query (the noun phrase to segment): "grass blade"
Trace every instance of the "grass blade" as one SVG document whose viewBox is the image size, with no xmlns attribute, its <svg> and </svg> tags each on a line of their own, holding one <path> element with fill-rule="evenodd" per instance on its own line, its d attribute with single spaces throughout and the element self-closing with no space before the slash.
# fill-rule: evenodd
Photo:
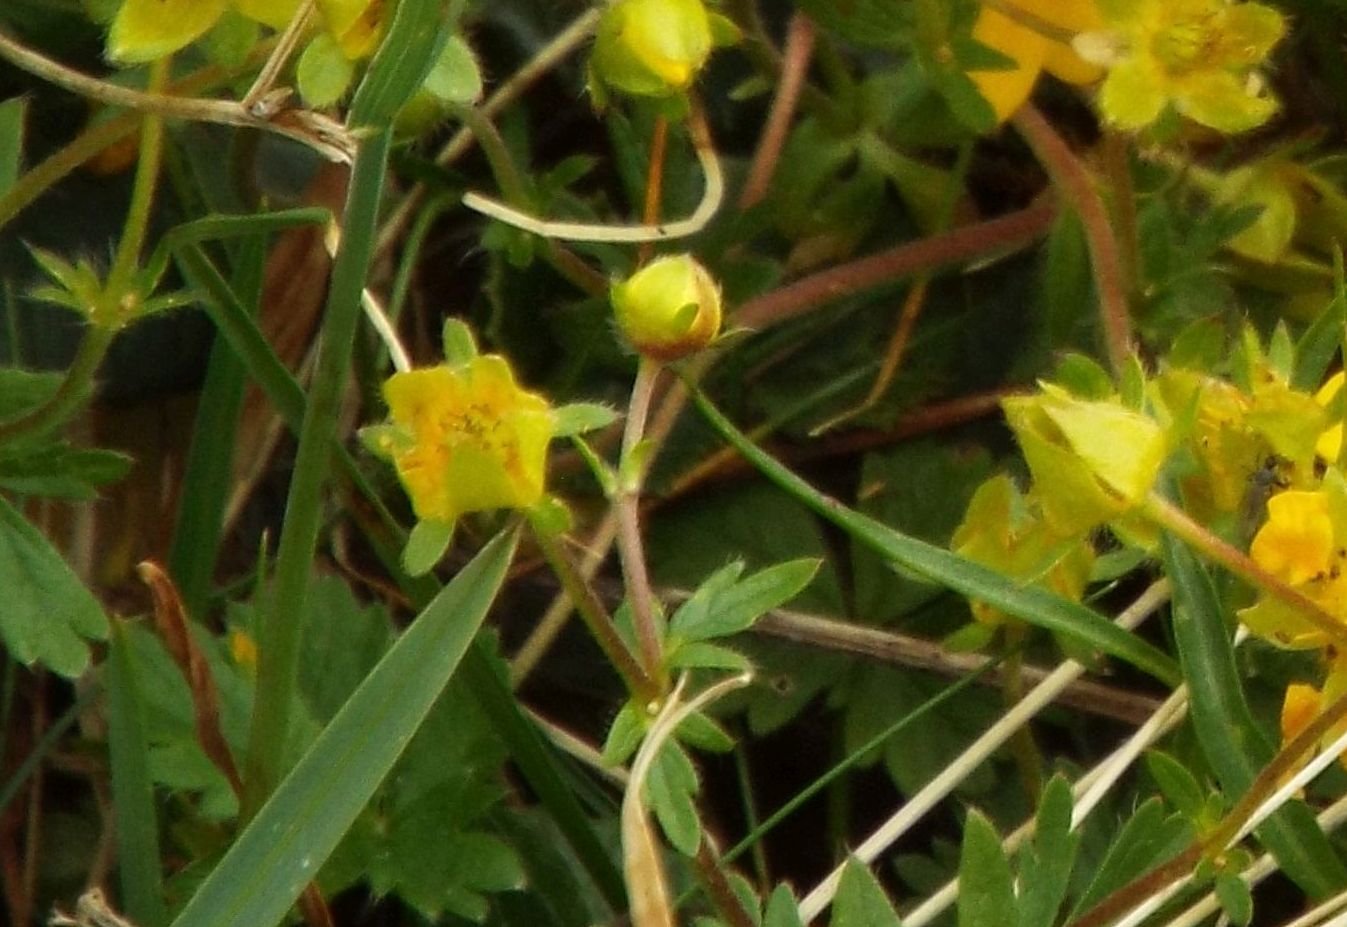
<svg viewBox="0 0 1347 927">
<path fill-rule="evenodd" d="M 142 726 L 142 708 L 136 669 L 121 622 L 112 620 L 108 656 L 104 667 L 106 678 L 109 756 L 123 909 L 134 922 L 145 927 L 160 927 L 169 920 L 164 900 L 157 816 L 148 762 L 149 751 Z"/>
<path fill-rule="evenodd" d="M 376 790 L 452 676 L 476 634 L 504 578 L 518 537 L 509 531 L 490 542 L 423 611 L 366 678 L 268 800 L 172 924 L 176 927 L 270 927 L 281 920 Z"/>
<path fill-rule="evenodd" d="M 1169 656 L 1115 625 L 1095 611 L 1039 588 L 1022 586 L 981 565 L 910 536 L 858 512 L 821 493 L 756 446 L 711 404 L 700 389 L 688 384 L 698 408 L 716 430 L 773 483 L 883 557 L 966 596 L 982 600 L 1033 625 L 1075 638 L 1088 646 L 1120 658 L 1172 686 L 1182 679 L 1177 666 Z"/>
<path fill-rule="evenodd" d="M 1248 789 L 1261 768 L 1272 756 L 1272 750 L 1253 719 L 1241 686 L 1229 632 L 1216 590 L 1207 569 L 1187 547 L 1166 533 L 1162 541 L 1166 571 L 1173 584 L 1173 630 L 1189 689 L 1191 718 L 1201 748 L 1227 795 L 1236 798 Z M 1307 807 L 1299 802 L 1289 802 L 1255 832 L 1290 876 L 1313 897 L 1324 897 L 1347 884 L 1347 870 Z"/>
</svg>

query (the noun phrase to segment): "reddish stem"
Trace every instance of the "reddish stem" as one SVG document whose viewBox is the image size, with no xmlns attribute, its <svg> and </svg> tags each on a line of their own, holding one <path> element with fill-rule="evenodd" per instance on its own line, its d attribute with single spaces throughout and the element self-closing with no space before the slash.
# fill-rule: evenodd
<svg viewBox="0 0 1347 927">
<path fill-rule="evenodd" d="M 814 47 L 815 28 L 811 19 L 802 13 L 796 11 L 789 23 L 776 93 L 774 97 L 738 203 L 739 210 L 744 211 L 759 203 L 765 196 L 769 187 L 799 101 Z"/>
</svg>

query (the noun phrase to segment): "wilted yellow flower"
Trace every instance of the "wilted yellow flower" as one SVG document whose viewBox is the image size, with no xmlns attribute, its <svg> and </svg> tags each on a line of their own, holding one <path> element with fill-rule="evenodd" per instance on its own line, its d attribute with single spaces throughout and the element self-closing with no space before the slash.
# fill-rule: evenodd
<svg viewBox="0 0 1347 927">
<path fill-rule="evenodd" d="M 384 384 L 384 394 L 390 410 L 391 423 L 365 430 L 369 444 L 392 461 L 419 519 L 452 524 L 463 513 L 506 507 L 527 509 L 539 501 L 544 490 L 546 449 L 556 430 L 556 419 L 546 399 L 519 387 L 507 362 L 498 355 L 482 355 L 456 366 L 444 365 L 395 374 Z"/>
<path fill-rule="evenodd" d="M 1080 85 L 1092 83 L 1102 75 L 1102 68 L 1081 58 L 1068 43 L 1068 36 L 1101 29 L 1103 20 L 1094 0 L 1004 0 L 1005 11 L 989 5 L 982 6 L 972 32 L 974 40 L 1014 60 L 1014 67 L 1007 69 L 970 71 L 969 75 L 983 96 L 992 106 L 999 122 L 1008 118 L 1028 99 L 1040 74 L 1043 70 L 1068 83 Z"/>
<path fill-rule="evenodd" d="M 1070 600 L 1079 601 L 1087 585 L 1095 556 L 1093 547 L 1085 536 L 1063 537 L 1052 530 L 1046 521 L 1032 511 L 1009 476 L 999 475 L 982 482 L 970 501 L 963 520 L 951 538 L 949 547 L 955 552 L 1011 578 L 1045 587 Z M 979 600 L 970 600 L 970 610 L 978 623 L 995 627 L 1012 620 L 1005 612 Z"/>
<path fill-rule="evenodd" d="M 1170 105 L 1181 115 L 1221 132 L 1242 132 L 1264 123 L 1277 109 L 1277 101 L 1265 92 L 1257 71 L 1286 30 L 1283 18 L 1275 9 L 1256 3 L 1235 3 L 1228 0 L 1114 0 L 1106 6 L 1107 31 L 1079 36 L 1073 45 L 1083 57 L 1109 68 L 1098 101 L 1107 120 L 1125 129 L 1141 129 L 1155 122 Z"/>
<path fill-rule="evenodd" d="M 1004 400 L 1002 406 L 1034 478 L 1036 495 L 1053 530 L 1066 537 L 1120 517 L 1140 504 L 1151 488 L 1168 451 L 1164 432 L 1155 421 L 1116 402 L 1077 399 L 1058 387 L 1045 383 L 1041 394 Z"/>
<path fill-rule="evenodd" d="M 705 347 L 719 332 L 722 316 L 721 296 L 717 285 L 707 270 L 690 255 L 674 255 L 656 259 L 624 281 L 613 286 L 610 296 L 619 328 L 630 343 L 641 355 L 664 361 L 674 360 Z"/>
</svg>

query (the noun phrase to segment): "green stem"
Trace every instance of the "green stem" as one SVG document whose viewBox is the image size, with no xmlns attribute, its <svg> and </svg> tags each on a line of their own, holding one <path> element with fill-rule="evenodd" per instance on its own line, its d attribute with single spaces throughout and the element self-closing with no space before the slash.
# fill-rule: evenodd
<svg viewBox="0 0 1347 927">
<path fill-rule="evenodd" d="M 97 305 L 88 307 L 91 323 L 86 329 L 71 365 L 54 394 L 44 403 L 21 417 L 0 425 L 0 444 L 9 443 L 44 432 L 68 418 L 88 396 L 93 380 L 119 328 L 133 317 L 137 307 L 128 301 L 131 281 L 139 262 L 150 218 L 163 152 L 163 118 L 150 113 L 143 117 L 138 161 L 127 215 L 112 266 Z M 149 88 L 157 92 L 165 85 L 168 72 L 168 58 L 152 66 Z"/>
<path fill-rule="evenodd" d="M 386 128 L 362 140 L 357 151 L 342 226 L 342 236 L 333 271 L 315 376 L 300 432 L 298 450 L 278 550 L 275 583 L 271 600 L 260 629 L 258 678 L 245 771 L 245 791 L 242 812 L 245 821 L 256 813 L 282 775 L 298 673 L 299 653 L 311 571 L 322 519 L 324 492 L 342 397 L 346 386 L 355 335 L 361 315 L 361 292 L 370 261 L 392 132 Z"/>
<path fill-rule="evenodd" d="M 611 617 L 591 586 L 575 568 L 557 540 L 547 529 L 531 521 L 535 537 L 543 554 L 575 608 L 609 661 L 623 679 L 630 693 L 644 705 L 658 700 L 661 695 L 658 685 L 634 657 L 617 632 Z"/>
<path fill-rule="evenodd" d="M 661 369 L 660 363 L 643 357 L 639 362 L 622 441 L 618 494 L 614 504 L 618 527 L 616 538 L 628 600 L 645 671 L 663 688 L 667 682 L 663 667 L 662 634 L 655 612 L 655 600 L 647 569 L 639 523 L 639 507 L 645 469 L 638 453 L 644 433 L 655 382 Z"/>
</svg>

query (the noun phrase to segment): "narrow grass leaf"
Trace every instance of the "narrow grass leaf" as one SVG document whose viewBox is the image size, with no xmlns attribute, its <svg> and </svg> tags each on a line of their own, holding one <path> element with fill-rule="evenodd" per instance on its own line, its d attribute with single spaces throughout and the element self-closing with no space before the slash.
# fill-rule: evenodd
<svg viewBox="0 0 1347 927">
<path fill-rule="evenodd" d="M 272 795 L 176 919 L 173 927 L 229 927 L 240 924 L 269 927 L 280 921 L 374 793 L 450 679 L 477 632 L 505 576 L 516 542 L 516 533 L 508 532 L 491 541 L 418 616 L 346 703 Z"/>
<path fill-rule="evenodd" d="M 1261 767 L 1272 757 L 1272 748 L 1259 730 L 1246 701 L 1236 665 L 1230 634 L 1212 579 L 1204 566 L 1187 547 L 1166 533 L 1162 542 L 1166 571 L 1173 584 L 1173 631 L 1189 687 L 1190 715 L 1199 744 L 1227 795 L 1240 796 L 1250 787 Z M 1289 801 L 1256 832 L 1289 876 L 1314 898 L 1324 897 L 1347 884 L 1347 869 L 1304 803 Z"/>
<path fill-rule="evenodd" d="M 111 628 L 108 657 L 103 666 L 107 698 L 108 744 L 122 902 L 127 916 L 144 927 L 160 927 L 169 920 L 164 900 L 157 815 L 148 761 L 149 751 L 141 721 L 142 709 L 137 670 L 120 621 L 113 621 Z"/>
<path fill-rule="evenodd" d="M 347 123 L 354 127 L 387 126 L 398 112 L 419 90 L 439 58 L 444 45 L 452 34 L 464 0 L 399 0 L 389 29 L 353 97 Z"/>
<path fill-rule="evenodd" d="M 1036 626 L 1077 639 L 1085 645 L 1124 660 L 1167 684 L 1176 685 L 1181 677 L 1177 666 L 1166 654 L 1119 627 L 1099 613 L 1040 588 L 1021 586 L 991 569 L 903 533 L 858 512 L 821 493 L 763 451 L 723 416 L 695 386 L 689 386 L 695 402 L 706 419 L 751 463 L 771 481 L 823 517 L 851 534 L 857 541 L 897 564 L 962 594 L 987 603 Z"/>
<path fill-rule="evenodd" d="M 5 194 L 13 187 L 18 177 L 21 165 L 24 133 L 24 122 L 27 105 L 26 99 L 22 97 L 15 97 L 0 103 L 0 195 Z"/>
</svg>

